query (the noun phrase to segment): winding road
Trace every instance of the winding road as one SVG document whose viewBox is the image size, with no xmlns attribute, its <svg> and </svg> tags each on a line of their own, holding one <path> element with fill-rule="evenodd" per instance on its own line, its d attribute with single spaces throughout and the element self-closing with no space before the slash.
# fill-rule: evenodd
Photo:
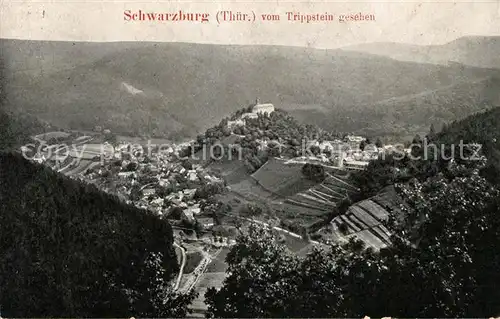
<svg viewBox="0 0 500 319">
<path fill-rule="evenodd" d="M 174 291 L 178 290 L 182 277 L 184 269 L 186 262 L 186 254 L 185 249 L 178 244 L 174 241 L 174 243 L 173 245 L 178 248 L 181 252 L 182 258 L 181 265 L 179 271 L 179 273 L 174 286 Z"/>
</svg>

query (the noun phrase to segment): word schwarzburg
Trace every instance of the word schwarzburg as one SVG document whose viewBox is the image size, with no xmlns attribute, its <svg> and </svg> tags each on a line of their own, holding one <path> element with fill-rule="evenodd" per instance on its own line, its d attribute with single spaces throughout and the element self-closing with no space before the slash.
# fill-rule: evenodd
<svg viewBox="0 0 500 319">
<path fill-rule="evenodd" d="M 176 12 L 145 12 L 141 10 L 136 11 L 128 10 L 124 10 L 124 21 L 153 21 L 168 22 L 166 21 L 175 22 L 185 21 L 194 22 L 209 22 L 209 13 L 190 13 L 184 12 L 180 10 Z"/>
</svg>

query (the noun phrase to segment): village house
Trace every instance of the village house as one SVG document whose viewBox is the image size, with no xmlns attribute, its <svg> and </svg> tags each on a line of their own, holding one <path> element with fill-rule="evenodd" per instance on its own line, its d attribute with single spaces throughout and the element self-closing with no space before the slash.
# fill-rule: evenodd
<svg viewBox="0 0 500 319">
<path fill-rule="evenodd" d="M 230 129 L 234 129 L 236 127 L 241 126 L 245 126 L 245 122 L 243 118 L 241 118 L 234 121 L 228 121 L 227 123 L 227 127 Z"/>
<path fill-rule="evenodd" d="M 183 211 L 190 215 L 190 216 L 194 216 L 202 214 L 201 213 L 201 207 L 200 209 L 199 204 L 194 204 L 196 205 L 190 206 Z"/>
<path fill-rule="evenodd" d="M 136 178 L 136 172 L 134 171 L 127 171 L 123 172 L 119 172 L 118 175 L 119 177 L 124 178 L 130 177 L 132 178 Z"/>
<path fill-rule="evenodd" d="M 374 144 L 367 144 L 366 146 L 365 144 L 364 150 L 365 152 L 374 153 L 378 153 L 378 149 L 376 145 Z"/>
<path fill-rule="evenodd" d="M 343 167 L 344 169 L 353 170 L 364 170 L 369 163 L 368 161 L 349 160 L 345 159 L 344 159 L 342 168 Z"/>
<path fill-rule="evenodd" d="M 196 189 L 184 189 L 183 191 L 184 199 L 185 197 L 188 201 L 189 200 L 193 199 L 196 192 Z"/>
<path fill-rule="evenodd" d="M 360 143 L 365 140 L 365 137 L 361 136 L 351 135 L 347 135 L 345 138 L 346 141 L 349 142 L 355 142 Z"/>
<path fill-rule="evenodd" d="M 198 177 L 197 172 L 196 170 L 190 170 L 187 172 L 187 176 L 188 180 L 193 181 L 198 181 Z"/>
<path fill-rule="evenodd" d="M 153 188 L 146 188 L 142 190 L 142 193 L 144 197 L 149 196 L 151 196 L 155 194 L 156 192 L 157 191 Z"/>
<path fill-rule="evenodd" d="M 181 215 L 181 220 L 191 223 L 193 223 L 195 220 L 194 216 L 192 211 L 188 209 L 184 209 Z"/>
<path fill-rule="evenodd" d="M 160 207 L 163 205 L 164 201 L 164 199 L 162 198 L 157 198 L 153 200 L 152 199 L 151 204 L 155 206 Z"/>
<path fill-rule="evenodd" d="M 366 138 L 362 136 L 351 135 L 347 135 L 345 138 L 345 141 L 348 146 L 353 150 L 358 150 L 361 143 L 361 142 L 366 140 Z"/>
<path fill-rule="evenodd" d="M 159 186 L 164 187 L 168 186 L 169 184 L 170 186 L 170 181 L 168 179 L 162 178 L 160 179 L 159 180 Z"/>
<path fill-rule="evenodd" d="M 258 115 L 259 114 L 251 112 L 253 113 L 244 113 L 241 117 L 242 120 L 247 119 L 247 118 L 254 119 L 258 118 Z"/>
</svg>

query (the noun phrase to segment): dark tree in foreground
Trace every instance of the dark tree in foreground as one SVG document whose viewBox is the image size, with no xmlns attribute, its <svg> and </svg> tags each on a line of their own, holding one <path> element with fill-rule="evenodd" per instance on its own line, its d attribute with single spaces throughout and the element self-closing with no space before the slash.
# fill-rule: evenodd
<svg viewBox="0 0 500 319">
<path fill-rule="evenodd" d="M 289 251 L 270 233 L 264 230 L 254 229 L 247 235 L 238 238 L 238 242 L 228 255 L 229 274 L 220 290 L 210 289 L 205 295 L 210 315 L 217 317 L 358 317 L 366 315 L 373 317 L 391 316 L 404 317 L 412 316 L 427 317 L 487 317 L 500 314 L 500 292 L 497 288 L 500 284 L 500 255 L 496 252 L 500 246 L 500 191 L 480 176 L 478 168 L 469 168 L 451 163 L 446 174 L 439 174 L 422 182 L 416 181 L 398 186 L 400 194 L 413 209 L 405 212 L 402 219 L 387 225 L 393 230 L 392 247 L 375 253 L 369 249 L 365 250 L 356 242 L 315 250 L 305 258 L 300 258 Z"/>
<path fill-rule="evenodd" d="M 3 316 L 12 317 L 126 317 L 134 316 L 151 317 L 184 317 L 194 294 L 178 295 L 172 291 L 171 279 L 177 274 L 178 267 L 173 246 L 173 237 L 170 225 L 150 212 L 123 204 L 115 197 L 102 193 L 93 186 L 72 180 L 56 173 L 46 167 L 28 162 L 19 155 L 0 154 L 0 304 Z"/>
<path fill-rule="evenodd" d="M 306 178 L 307 178 L 314 181 L 320 182 L 324 180 L 326 176 L 325 171 L 323 166 L 315 164 L 306 163 L 302 168 L 302 172 Z"/>
<path fill-rule="evenodd" d="M 365 148 L 367 144 L 366 140 L 362 140 L 359 145 L 359 149 L 362 151 L 364 151 Z"/>
</svg>

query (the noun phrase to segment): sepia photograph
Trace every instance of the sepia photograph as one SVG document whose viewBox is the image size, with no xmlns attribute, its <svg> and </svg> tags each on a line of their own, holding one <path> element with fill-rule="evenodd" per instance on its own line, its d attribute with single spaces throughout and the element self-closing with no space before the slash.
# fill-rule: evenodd
<svg viewBox="0 0 500 319">
<path fill-rule="evenodd" d="M 498 318 L 500 314 L 500 1 L 272 1 L 76 1 L 0 0 L 0 318 L 9 318 L 453 318 Z"/>
</svg>

